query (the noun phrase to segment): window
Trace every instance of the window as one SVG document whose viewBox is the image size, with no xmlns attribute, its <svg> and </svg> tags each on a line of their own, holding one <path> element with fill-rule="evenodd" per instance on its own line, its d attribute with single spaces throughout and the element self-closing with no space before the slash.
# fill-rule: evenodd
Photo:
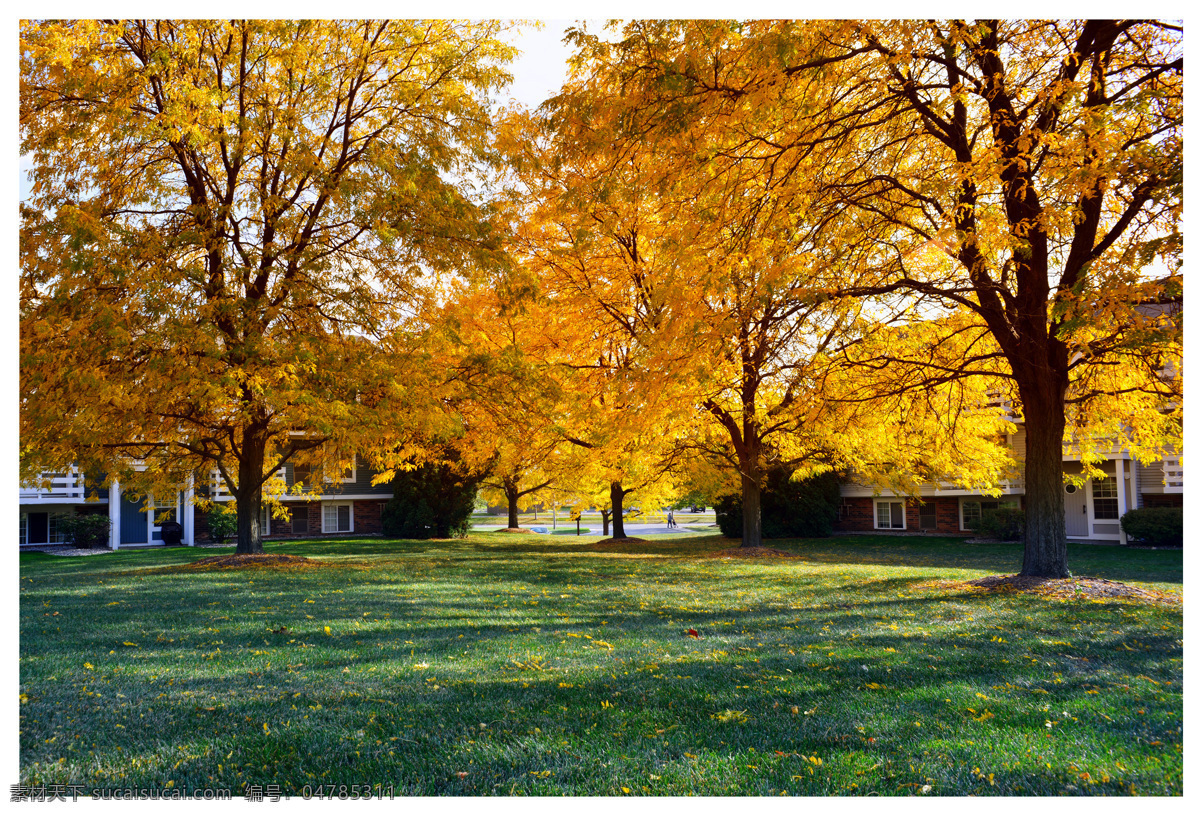
<svg viewBox="0 0 1200 816">
<path fill-rule="evenodd" d="M 970 499 L 961 501 L 960 510 L 960 530 L 973 530 L 975 524 L 979 522 L 984 516 L 988 516 L 1003 508 L 1019 509 L 1019 501 L 1011 499 L 997 500 L 981 500 Z"/>
<path fill-rule="evenodd" d="M 340 503 L 328 502 L 323 504 L 323 519 L 322 532 L 326 533 L 345 532 L 353 532 L 353 516 L 351 503 Z"/>
<path fill-rule="evenodd" d="M 177 507 L 176 500 L 176 496 L 163 499 L 154 498 L 152 507 L 153 511 L 153 525 L 160 528 L 163 523 L 176 520 Z"/>
<path fill-rule="evenodd" d="M 265 536 L 270 535 L 271 519 L 271 513 L 269 508 L 265 501 L 260 505 L 260 535 Z"/>
<path fill-rule="evenodd" d="M 48 543 L 63 543 L 65 532 L 60 522 L 70 514 L 63 514 L 51 513 L 48 517 L 48 532 L 47 539 Z"/>
<path fill-rule="evenodd" d="M 331 482 L 352 483 L 356 481 L 356 456 L 352 454 L 343 460 L 348 462 L 350 464 L 342 469 L 340 478 L 332 478 L 328 475 L 325 476 L 325 482 Z M 334 466 L 338 461 L 343 461 L 342 454 L 334 451 L 326 461 L 328 467 L 331 462 Z"/>
<path fill-rule="evenodd" d="M 905 523 L 904 503 L 900 501 L 882 500 L 876 500 L 876 529 L 904 529 Z"/>
<path fill-rule="evenodd" d="M 19 519 L 19 542 L 21 546 L 27 544 L 28 532 L 28 517 L 26 513 L 21 513 Z"/>
<path fill-rule="evenodd" d="M 1105 478 L 1092 481 L 1093 514 L 1096 520 L 1114 520 L 1119 518 L 1117 491 L 1117 480 L 1113 478 Z"/>
</svg>

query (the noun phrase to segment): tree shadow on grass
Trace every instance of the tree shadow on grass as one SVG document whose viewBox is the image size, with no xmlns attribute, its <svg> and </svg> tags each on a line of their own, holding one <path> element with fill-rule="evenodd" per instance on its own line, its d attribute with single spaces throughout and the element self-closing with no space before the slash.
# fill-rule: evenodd
<svg viewBox="0 0 1200 816">
<path fill-rule="evenodd" d="M 395 551 L 391 542 L 371 542 L 367 553 L 324 541 L 283 550 L 355 567 L 290 573 L 258 572 L 152 576 L 127 567 L 182 563 L 209 553 L 161 551 L 146 558 L 33 561 L 21 608 L 21 780 L 152 783 L 301 785 L 328 778 L 389 779 L 407 794 L 617 793 L 622 786 L 649 793 L 763 794 L 786 789 L 795 793 L 901 793 L 931 777 L 939 794 L 994 793 L 1127 792 L 1127 778 L 1085 787 L 1078 777 L 1114 757 L 1137 771 L 1138 790 L 1169 793 L 1166 783 L 1179 776 L 1179 613 L 1150 608 L 944 591 L 923 586 L 929 576 L 813 570 L 814 561 L 612 557 L 475 548 L 470 541 L 449 552 Z"/>
</svg>

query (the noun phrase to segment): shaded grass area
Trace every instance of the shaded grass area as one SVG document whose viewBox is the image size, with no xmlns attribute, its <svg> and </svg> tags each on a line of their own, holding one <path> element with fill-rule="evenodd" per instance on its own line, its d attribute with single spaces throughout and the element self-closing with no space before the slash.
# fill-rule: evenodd
<svg viewBox="0 0 1200 816">
<path fill-rule="evenodd" d="M 21 783 L 221 787 L 278 784 L 288 793 L 324 783 L 390 783 L 398 794 L 636 795 L 1179 794 L 1182 789 L 1182 622 L 1180 608 L 947 590 L 933 581 L 1017 571 L 1021 548 L 932 538 L 869 536 L 770 542 L 803 557 L 757 561 L 711 557 L 733 542 L 715 536 L 665 537 L 633 545 L 514 534 L 476 534 L 462 541 L 320 541 L 267 545 L 270 551 L 318 559 L 320 567 L 183 572 L 166 569 L 223 551 L 175 549 L 66 559 L 38 554 L 21 555 Z M 1182 553 L 1080 545 L 1070 551 L 1073 572 L 1181 593 Z"/>
</svg>

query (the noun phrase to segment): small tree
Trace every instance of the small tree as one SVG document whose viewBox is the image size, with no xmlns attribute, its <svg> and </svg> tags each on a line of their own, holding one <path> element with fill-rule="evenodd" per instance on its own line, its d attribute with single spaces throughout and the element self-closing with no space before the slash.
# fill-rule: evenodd
<svg viewBox="0 0 1200 816">
<path fill-rule="evenodd" d="M 466 471 L 459 462 L 454 460 L 419 465 L 416 469 L 397 471 L 391 482 L 393 497 L 385 506 L 382 515 L 382 529 L 385 537 L 418 539 L 464 537 L 469 529 L 479 484 L 484 475 Z"/>
</svg>

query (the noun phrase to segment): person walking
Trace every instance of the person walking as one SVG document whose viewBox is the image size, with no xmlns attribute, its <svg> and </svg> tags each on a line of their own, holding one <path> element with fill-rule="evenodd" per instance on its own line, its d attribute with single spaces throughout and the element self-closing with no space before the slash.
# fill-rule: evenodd
<svg viewBox="0 0 1200 816">
<path fill-rule="evenodd" d="M 668 510 L 667 519 L 667 524 L 668 528 L 673 528 L 677 526 L 673 515 L 673 510 Z"/>
</svg>

